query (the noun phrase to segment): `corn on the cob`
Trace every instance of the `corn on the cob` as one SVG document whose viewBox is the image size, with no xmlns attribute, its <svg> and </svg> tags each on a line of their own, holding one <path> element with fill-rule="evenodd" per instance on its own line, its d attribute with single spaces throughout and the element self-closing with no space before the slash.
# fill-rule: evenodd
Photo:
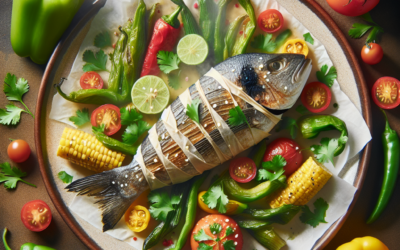
<svg viewBox="0 0 400 250">
<path fill-rule="evenodd" d="M 124 159 L 125 159 L 125 155 L 108 149 L 102 145 L 102 143 L 96 139 L 96 137 L 85 132 L 69 128 L 65 128 L 63 132 L 57 152 L 57 155 L 74 163 L 88 169 L 96 172 L 100 172 L 112 169 L 121 166 Z"/>
<path fill-rule="evenodd" d="M 275 195 L 270 202 L 271 208 L 277 208 L 283 205 L 288 204 L 299 205 L 297 206 L 306 205 L 312 198 L 327 182 L 331 178 L 332 174 L 322 164 L 318 162 L 311 156 L 302 166 L 287 179 L 287 187 Z"/>
</svg>

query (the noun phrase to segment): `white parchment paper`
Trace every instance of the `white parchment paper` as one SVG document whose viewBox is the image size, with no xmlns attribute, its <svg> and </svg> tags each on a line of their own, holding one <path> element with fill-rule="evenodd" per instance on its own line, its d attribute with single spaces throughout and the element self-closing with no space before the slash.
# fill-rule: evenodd
<svg viewBox="0 0 400 250">
<path fill-rule="evenodd" d="M 287 249 L 311 249 L 314 244 L 333 223 L 347 211 L 356 190 L 351 184 L 357 171 L 351 171 L 350 176 L 346 175 L 346 181 L 337 176 L 347 161 L 359 153 L 371 138 L 368 128 L 359 111 L 340 88 L 336 80 L 331 89 L 333 94 L 331 104 L 337 103 L 339 107 L 334 109 L 332 105 L 323 113 L 334 115 L 345 121 L 349 132 L 349 140 L 344 151 L 340 156 L 335 158 L 334 164 L 325 164 L 334 175 L 320 192 L 308 204 L 312 210 L 314 200 L 322 196 L 329 204 L 326 220 L 328 223 L 313 228 L 300 222 L 297 215 L 287 226 L 276 225 L 275 229 L 287 242 Z M 137 0 L 108 0 L 106 4 L 99 12 L 93 20 L 89 31 L 81 46 L 70 73 L 68 80 L 63 86 L 63 90 L 67 93 L 79 89 L 79 78 L 83 74 L 82 67 L 85 63 L 81 60 L 83 52 L 87 49 L 97 50 L 93 45 L 94 36 L 105 30 L 112 32 L 117 31 L 118 26 L 124 24 L 128 18 L 132 17 L 137 5 Z M 90 223 L 99 231 L 102 227 L 100 212 L 93 198 L 77 196 L 70 205 L 71 211 Z M 293 33 L 292 38 L 303 38 L 303 34 L 309 32 L 303 25 L 274 0 L 253 0 L 252 2 L 257 16 L 263 11 L 269 8 L 276 8 L 283 14 L 285 21 L 285 28 L 290 28 Z M 50 114 L 50 118 L 74 126 L 67 118 L 75 114 L 76 110 L 85 107 L 94 108 L 94 106 L 78 104 L 67 101 L 57 94 L 53 98 L 52 108 Z M 332 67 L 332 63 L 324 46 L 314 37 L 314 45 L 308 44 L 310 51 L 309 58 L 313 59 L 313 68 L 308 82 L 317 81 L 315 73 L 325 64 Z M 144 238 L 140 237 L 129 230 L 122 219 L 114 229 L 105 232 L 113 237 L 127 243 L 137 249 L 141 249 Z M 324 132 L 318 137 L 311 140 L 303 140 L 299 134 L 296 140 L 302 148 L 307 148 L 314 144 L 318 144 L 323 137 L 339 137 L 339 133 L 333 132 Z M 161 6 L 157 17 L 171 13 L 176 6 L 168 0 L 145 0 L 148 9 L 155 2 L 160 2 Z M 228 7 L 227 18 L 231 21 L 237 16 L 244 13 L 244 9 L 234 7 L 237 2 L 233 1 Z M 251 237 L 247 237 L 244 231 L 245 246 L 251 249 L 264 249 Z M 70 163 L 65 162 L 65 171 L 73 174 L 75 180 L 84 176 L 70 167 Z M 228 164 L 215 168 L 203 186 L 204 190 L 209 183 L 211 176 L 222 171 L 227 168 Z M 295 106 L 283 115 L 297 119 L 301 115 L 293 109 L 302 102 L 298 101 Z M 268 141 L 281 137 L 288 137 L 288 131 L 282 131 L 278 133 L 273 130 Z M 197 18 L 198 10 L 193 8 L 194 0 L 184 0 Z M 102 79 L 107 83 L 108 72 L 101 72 Z M 304 159 L 310 155 L 307 151 L 303 151 Z M 177 238 L 179 233 L 168 236 L 173 239 Z M 156 249 L 166 249 L 160 243 Z M 90 126 L 83 129 L 90 133 Z M 195 77 L 191 77 L 192 84 L 196 81 Z M 186 89 L 182 88 L 178 91 L 182 92 Z M 117 37 L 113 36 L 114 43 Z M 174 231 L 179 232 L 179 227 Z M 136 241 L 132 240 L 135 235 Z M 198 218 L 203 214 L 199 213 Z M 257 30 L 256 34 L 261 31 Z"/>
</svg>

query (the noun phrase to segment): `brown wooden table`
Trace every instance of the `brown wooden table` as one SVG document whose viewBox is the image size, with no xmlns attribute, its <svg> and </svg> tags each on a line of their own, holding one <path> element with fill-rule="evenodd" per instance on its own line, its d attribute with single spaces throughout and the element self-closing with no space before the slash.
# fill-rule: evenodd
<svg viewBox="0 0 400 250">
<path fill-rule="evenodd" d="M 42 181 L 35 153 L 33 132 L 34 128 L 34 120 L 27 114 L 23 114 L 20 124 L 14 127 L 8 127 L 0 125 L 0 163 L 9 161 L 6 151 L 9 143 L 9 138 L 26 140 L 32 148 L 32 154 L 26 163 L 16 165 L 29 173 L 26 180 L 37 185 L 37 189 L 20 183 L 15 191 L 8 191 L 0 186 L 0 230 L 7 226 L 11 232 L 8 238 L 11 249 L 18 249 L 24 242 L 32 242 L 53 247 L 60 250 L 67 249 L 82 249 L 86 248 L 66 225 L 52 204 Z M 373 140 L 372 153 L 363 189 L 353 210 L 342 228 L 326 249 L 335 249 L 340 245 L 357 237 L 370 235 L 380 239 L 392 250 L 400 249 L 400 201 L 399 197 L 400 189 L 400 180 L 396 186 L 393 197 L 384 213 L 378 221 L 371 225 L 365 225 L 366 219 L 373 209 L 379 193 L 383 171 L 383 152 L 381 144 L 381 136 L 384 126 L 383 117 L 376 105 L 372 104 L 373 124 Z M 392 0 L 383 0 L 371 13 L 375 21 L 382 26 L 385 30 L 381 43 L 385 53 L 382 62 L 375 66 L 365 65 L 359 58 L 369 89 L 377 79 L 382 76 L 390 76 L 400 79 L 400 16 L 399 12 L 400 2 Z M 34 113 L 38 90 L 44 70 L 44 66 L 35 64 L 27 58 L 21 58 L 14 54 L 10 42 L 10 28 L 12 0 L 0 0 L 0 90 L 3 86 L 3 79 L 8 71 L 28 80 L 31 88 L 28 94 L 24 96 L 24 101 L 30 109 Z M 35 199 L 41 199 L 50 205 L 53 215 L 53 220 L 48 230 L 38 233 L 31 232 L 24 227 L 20 219 L 20 210 L 25 203 Z M 363 22 L 361 18 L 344 16 L 335 12 L 326 4 L 325 0 L 317 0 L 333 18 L 345 34 L 354 22 Z M 387 112 L 391 126 L 400 134 L 400 107 Z M 364 39 L 356 40 L 350 38 L 346 35 L 351 45 L 359 56 Z M 0 92 L 0 108 L 8 102 L 4 95 Z M 1 243 L 0 249 L 5 249 Z"/>
</svg>

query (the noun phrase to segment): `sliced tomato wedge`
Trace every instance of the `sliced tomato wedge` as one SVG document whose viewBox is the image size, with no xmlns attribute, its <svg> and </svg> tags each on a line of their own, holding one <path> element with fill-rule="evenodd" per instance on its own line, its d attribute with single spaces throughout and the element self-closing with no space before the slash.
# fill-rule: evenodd
<svg viewBox="0 0 400 250">
<path fill-rule="evenodd" d="M 377 105 L 381 108 L 386 109 L 392 109 L 397 107 L 400 103 L 400 81 L 395 78 L 391 77 L 380 77 L 375 83 L 372 88 L 372 97 L 376 105 Z"/>
<path fill-rule="evenodd" d="M 22 207 L 21 214 L 21 219 L 26 228 L 28 228 L 30 231 L 39 232 L 44 230 L 49 226 L 52 219 L 52 214 L 50 208 L 44 201 L 40 200 L 35 200 L 27 203 Z"/>
<path fill-rule="evenodd" d="M 80 85 L 82 89 L 102 89 L 104 84 L 102 79 L 100 75 L 98 73 L 91 71 L 90 72 L 86 72 L 81 76 L 80 81 Z"/>
<path fill-rule="evenodd" d="M 259 26 L 263 31 L 268 33 L 272 33 L 276 32 L 282 28 L 284 23 L 284 19 L 282 15 L 278 10 L 274 9 L 268 9 L 260 14 L 257 21 Z"/>
<path fill-rule="evenodd" d="M 313 82 L 306 85 L 301 95 L 301 100 L 304 106 L 310 111 L 314 113 L 318 113 L 323 111 L 327 109 L 331 101 L 332 95 L 330 88 L 326 85 L 320 82 Z"/>
<path fill-rule="evenodd" d="M 105 127 L 104 133 L 108 136 L 110 136 L 116 133 L 121 127 L 121 116 L 120 109 L 116 106 L 111 104 L 107 104 L 99 107 L 92 112 L 91 119 L 91 124 L 96 127 L 101 126 L 103 123 Z"/>
<path fill-rule="evenodd" d="M 241 183 L 245 183 L 249 182 L 255 178 L 257 170 L 256 166 L 253 160 L 247 157 L 243 157 L 232 160 L 229 167 L 230 176 L 236 181 Z"/>
<path fill-rule="evenodd" d="M 283 173 L 287 176 L 289 176 L 299 168 L 303 162 L 303 158 L 302 154 L 300 150 L 300 146 L 294 141 L 290 139 L 286 138 L 278 138 L 272 142 L 267 146 L 266 151 L 264 155 L 263 161 L 271 161 L 275 155 L 280 155 L 285 159 L 287 163 L 284 168 L 285 172 Z"/>
</svg>

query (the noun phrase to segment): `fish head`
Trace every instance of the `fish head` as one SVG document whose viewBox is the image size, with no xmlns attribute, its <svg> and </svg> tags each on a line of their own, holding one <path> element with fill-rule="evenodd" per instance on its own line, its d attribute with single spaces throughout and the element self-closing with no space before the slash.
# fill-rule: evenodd
<svg viewBox="0 0 400 250">
<path fill-rule="evenodd" d="M 250 96 L 255 100 L 270 110 L 286 110 L 292 107 L 297 100 L 302 91 L 305 84 L 310 74 L 312 66 L 310 59 L 306 59 L 304 55 L 296 54 L 274 54 L 252 53 L 250 54 L 244 54 L 232 57 L 217 65 L 216 70 L 224 72 L 224 76 L 242 88 Z"/>
</svg>

